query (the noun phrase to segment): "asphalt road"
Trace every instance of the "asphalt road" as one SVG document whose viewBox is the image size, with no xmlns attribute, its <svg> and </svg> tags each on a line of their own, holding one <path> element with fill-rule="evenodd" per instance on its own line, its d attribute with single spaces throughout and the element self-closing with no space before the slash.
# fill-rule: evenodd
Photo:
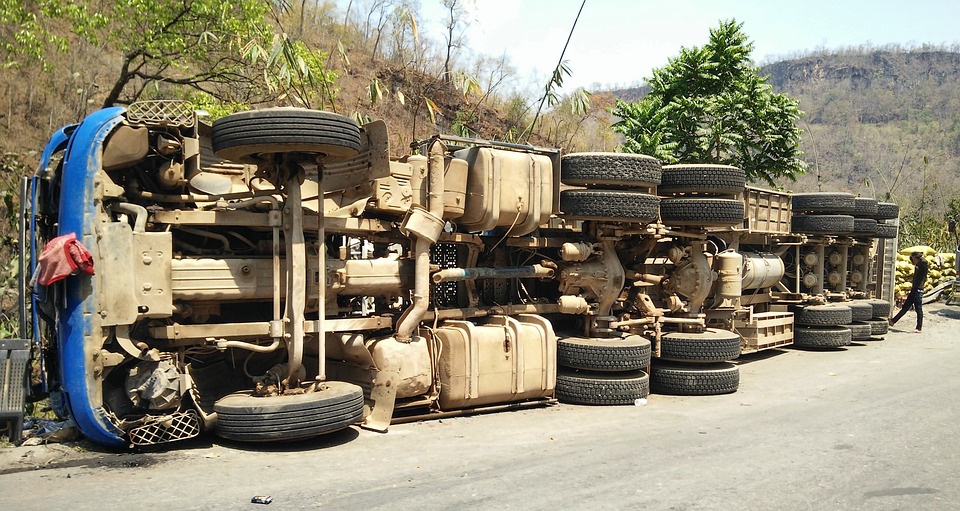
<svg viewBox="0 0 960 511">
<path fill-rule="evenodd" d="M 64 445 L 0 449 L 0 510 L 193 509 L 265 509 L 249 502 L 253 495 L 272 495 L 268 509 L 460 510 L 479 509 L 547 509 L 770 510 L 774 509 L 953 510 L 960 507 L 960 407 L 956 400 L 960 392 L 960 307 L 928 306 L 924 334 L 914 334 L 911 313 L 885 339 L 827 352 L 788 350 L 767 352 L 741 360 L 741 388 L 736 394 L 714 397 L 651 396 L 646 406 L 582 407 L 568 405 L 392 426 L 387 435 L 353 429 L 292 446 L 224 443 L 210 437 L 175 450 L 147 453 L 80 452 Z"/>
</svg>

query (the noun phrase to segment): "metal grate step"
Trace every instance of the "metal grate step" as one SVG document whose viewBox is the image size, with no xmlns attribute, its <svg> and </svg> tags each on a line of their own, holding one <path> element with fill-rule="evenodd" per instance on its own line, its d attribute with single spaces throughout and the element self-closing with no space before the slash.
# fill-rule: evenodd
<svg viewBox="0 0 960 511">
<path fill-rule="evenodd" d="M 9 340 L 0 340 L 0 426 L 9 432 L 10 441 L 16 443 L 20 441 L 23 423 L 24 403 L 28 388 L 27 372 L 30 358 L 29 341 L 21 339 L 13 339 Z"/>
<path fill-rule="evenodd" d="M 167 415 L 155 417 L 147 417 L 144 425 L 133 428 L 128 433 L 132 445 L 152 445 L 188 439 L 198 436 L 200 432 L 200 422 L 196 413 L 192 409 Z"/>
</svg>

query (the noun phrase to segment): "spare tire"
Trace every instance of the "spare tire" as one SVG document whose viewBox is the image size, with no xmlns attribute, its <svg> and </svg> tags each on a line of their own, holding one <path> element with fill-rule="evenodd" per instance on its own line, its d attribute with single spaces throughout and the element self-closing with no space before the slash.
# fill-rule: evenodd
<svg viewBox="0 0 960 511">
<path fill-rule="evenodd" d="M 216 120 L 211 129 L 211 141 L 215 155 L 232 161 L 248 163 L 259 163 L 277 153 L 303 153 L 323 155 L 326 163 L 345 160 L 357 155 L 361 147 L 360 127 L 349 118 L 335 113 L 301 108 L 278 107 L 235 113 Z"/>
<path fill-rule="evenodd" d="M 595 186 L 614 187 L 651 187 L 657 185 L 661 182 L 661 162 L 654 157 L 640 154 L 620 153 L 572 153 L 561 157 L 561 180 L 564 184 L 589 187 Z"/>
<path fill-rule="evenodd" d="M 302 394 L 260 397 L 252 395 L 251 391 L 236 392 L 220 399 L 213 405 L 218 417 L 215 432 L 218 436 L 231 440 L 256 442 L 269 441 L 284 441 L 308 438 L 341 430 L 363 419 L 364 393 L 360 386 L 338 381 L 323 382 L 320 390 Z"/>
</svg>

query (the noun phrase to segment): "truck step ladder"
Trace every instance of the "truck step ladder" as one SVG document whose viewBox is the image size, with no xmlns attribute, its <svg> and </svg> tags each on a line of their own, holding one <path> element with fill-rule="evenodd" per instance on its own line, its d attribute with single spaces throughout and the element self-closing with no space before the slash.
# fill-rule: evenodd
<svg viewBox="0 0 960 511">
<path fill-rule="evenodd" d="M 30 353 L 30 347 L 29 340 L 19 339 L 0 340 L 0 432 L 7 432 L 12 443 L 19 443 L 22 432 L 24 413 L 24 403 L 28 390 L 27 369 L 29 365 Z"/>
</svg>

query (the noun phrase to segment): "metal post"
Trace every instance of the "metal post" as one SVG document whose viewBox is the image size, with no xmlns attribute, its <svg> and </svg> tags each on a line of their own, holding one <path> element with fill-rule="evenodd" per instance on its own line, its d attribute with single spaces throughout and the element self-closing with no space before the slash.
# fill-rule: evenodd
<svg viewBox="0 0 960 511">
<path fill-rule="evenodd" d="M 324 200 L 322 181 L 323 171 L 322 167 L 318 167 L 318 281 L 318 320 L 317 325 L 318 347 L 318 372 L 317 381 L 326 381 L 325 346 L 325 282 L 326 270 L 325 225 Z"/>
<path fill-rule="evenodd" d="M 28 339 L 27 316 L 27 303 L 26 280 L 31 277 L 26 274 L 27 235 L 26 237 L 27 221 L 26 223 L 29 186 L 29 181 L 28 177 L 21 177 L 19 218 L 18 261 L 19 327 L 19 335 L 20 339 Z"/>
<path fill-rule="evenodd" d="M 306 266 L 305 243 L 303 229 L 303 213 L 299 175 L 293 174 L 285 185 L 287 200 L 286 210 L 289 214 L 290 224 L 286 243 L 287 249 L 287 283 L 286 318 L 289 327 L 287 340 L 288 360 L 288 381 L 291 388 L 299 385 L 298 373 L 302 366 L 304 331 L 304 314 L 306 294 Z"/>
</svg>

